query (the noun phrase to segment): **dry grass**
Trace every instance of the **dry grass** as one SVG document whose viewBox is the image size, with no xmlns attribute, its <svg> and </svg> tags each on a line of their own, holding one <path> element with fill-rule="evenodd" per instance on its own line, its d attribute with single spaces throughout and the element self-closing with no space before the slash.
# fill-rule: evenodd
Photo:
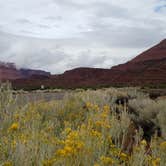
<svg viewBox="0 0 166 166">
<path fill-rule="evenodd" d="M 141 93 L 136 89 L 131 88 L 118 90 L 113 88 L 94 91 L 90 90 L 86 91 L 75 91 L 66 93 L 65 97 L 61 100 L 46 101 L 42 100 L 31 103 L 30 101 L 19 102 L 23 104 L 18 104 L 18 100 L 22 99 L 19 97 L 13 97 L 12 92 L 9 85 L 3 84 L 0 89 L 0 165 L 5 166 L 90 166 L 111 166 L 109 165 L 122 166 L 165 166 L 166 160 L 166 126 L 164 118 L 166 113 L 165 109 L 166 107 L 165 100 L 153 101 L 147 98 L 147 96 Z M 152 136 L 151 142 L 146 142 L 143 138 L 143 132 L 142 128 L 136 129 L 132 122 L 134 115 L 129 115 L 127 105 L 116 106 L 115 101 L 120 96 L 129 96 L 133 98 L 129 103 L 139 114 L 139 118 L 144 121 L 151 120 L 162 129 L 162 137 Z M 121 110 L 121 113 L 115 114 L 117 107 Z M 132 147 L 132 153 L 128 150 Z"/>
</svg>

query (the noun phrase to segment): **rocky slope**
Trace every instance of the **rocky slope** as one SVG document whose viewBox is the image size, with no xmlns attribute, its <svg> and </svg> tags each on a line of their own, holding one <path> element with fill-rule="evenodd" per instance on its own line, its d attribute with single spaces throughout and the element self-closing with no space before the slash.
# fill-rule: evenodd
<svg viewBox="0 0 166 166">
<path fill-rule="evenodd" d="M 166 83 L 166 39 L 165 39 L 155 46 L 144 52 L 133 59 L 127 63 L 116 66 L 111 69 L 113 71 L 119 72 L 120 77 L 117 80 L 116 78 L 116 82 L 128 83 L 139 84 L 154 84 L 158 83 L 159 84 Z"/>
<path fill-rule="evenodd" d="M 0 81 L 12 80 L 21 79 L 30 79 L 30 78 L 35 76 L 36 79 L 37 77 L 42 76 L 49 77 L 51 73 L 39 70 L 23 69 L 17 69 L 15 65 L 16 64 L 10 63 L 6 63 L 0 62 Z"/>
<path fill-rule="evenodd" d="M 21 73 L 18 72 L 20 71 L 18 71 L 13 63 L 6 63 L 0 62 L 0 79 L 1 81 L 6 80 L 10 80 L 17 79 L 21 78 Z"/>
</svg>

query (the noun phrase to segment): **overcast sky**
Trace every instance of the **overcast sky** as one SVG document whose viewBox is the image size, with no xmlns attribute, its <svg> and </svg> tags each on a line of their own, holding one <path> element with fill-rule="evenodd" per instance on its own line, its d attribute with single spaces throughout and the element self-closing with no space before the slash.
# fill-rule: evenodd
<svg viewBox="0 0 166 166">
<path fill-rule="evenodd" d="M 67 70 L 78 67 L 95 67 L 110 68 L 111 66 L 125 62 L 136 56 L 139 53 L 166 38 L 166 0 L 0 0 L 0 61 L 12 62 L 16 63 L 18 67 L 22 67 L 47 70 L 53 73 L 61 73 Z"/>
</svg>

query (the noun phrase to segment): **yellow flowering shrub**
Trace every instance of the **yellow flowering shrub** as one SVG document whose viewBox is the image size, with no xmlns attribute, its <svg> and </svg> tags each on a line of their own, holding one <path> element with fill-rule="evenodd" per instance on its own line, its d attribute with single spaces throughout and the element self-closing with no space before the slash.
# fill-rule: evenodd
<svg viewBox="0 0 166 166">
<path fill-rule="evenodd" d="M 12 93 L 4 94 L 7 96 L 3 98 L 7 100 L 10 107 L 7 108 L 3 103 L 0 112 L 0 165 L 5 166 L 61 166 L 126 166 L 165 166 L 166 160 L 166 142 L 162 137 L 158 138 L 155 137 L 149 142 L 142 138 L 141 130 L 136 133 L 132 138 L 136 140 L 133 144 L 132 153 L 123 148 L 124 143 L 128 137 L 128 131 L 130 128 L 131 120 L 127 111 L 121 106 L 124 111 L 117 116 L 115 113 L 115 106 L 113 103 L 113 96 L 117 90 L 111 90 L 107 90 L 71 92 L 61 100 L 47 101 L 43 100 L 31 102 L 27 101 L 20 105 L 15 101 L 11 101 Z"/>
</svg>

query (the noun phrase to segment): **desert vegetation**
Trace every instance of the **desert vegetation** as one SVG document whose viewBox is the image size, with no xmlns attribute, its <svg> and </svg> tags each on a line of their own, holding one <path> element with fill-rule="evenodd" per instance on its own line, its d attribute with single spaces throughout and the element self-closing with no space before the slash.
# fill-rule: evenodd
<svg viewBox="0 0 166 166">
<path fill-rule="evenodd" d="M 166 98 L 160 98 L 153 100 L 149 98 L 148 94 L 143 93 L 135 88 L 125 88 L 119 89 L 111 88 L 95 90 L 76 90 L 65 92 L 62 99 L 45 100 L 44 98 L 36 101 L 26 101 L 20 95 L 14 94 L 9 84 L 2 84 L 0 88 L 0 165 L 5 166 L 112 166 L 165 166 L 166 160 Z"/>
</svg>

